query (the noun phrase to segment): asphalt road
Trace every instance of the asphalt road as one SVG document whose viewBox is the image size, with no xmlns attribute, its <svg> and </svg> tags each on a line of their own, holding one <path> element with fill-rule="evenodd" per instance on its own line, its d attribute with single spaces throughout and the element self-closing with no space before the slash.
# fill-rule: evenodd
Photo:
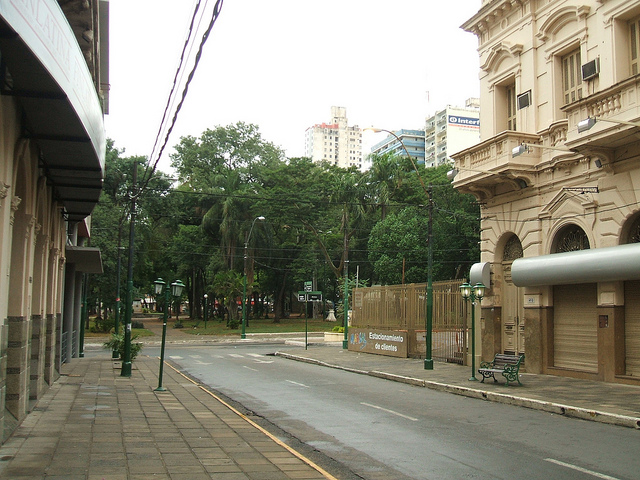
<svg viewBox="0 0 640 480">
<path fill-rule="evenodd" d="M 543 412 L 473 399 L 281 358 L 269 354 L 288 348 L 281 345 L 242 345 L 185 346 L 168 348 L 166 358 L 200 381 L 268 421 L 278 429 L 344 466 L 342 478 L 481 479 L 640 479 L 640 431 L 563 417 Z M 157 349 L 146 347 L 145 354 L 158 355 Z"/>
</svg>

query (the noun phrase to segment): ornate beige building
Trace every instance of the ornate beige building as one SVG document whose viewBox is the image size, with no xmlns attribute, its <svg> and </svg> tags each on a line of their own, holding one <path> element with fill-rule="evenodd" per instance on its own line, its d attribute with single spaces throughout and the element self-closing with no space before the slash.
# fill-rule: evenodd
<svg viewBox="0 0 640 480">
<path fill-rule="evenodd" d="M 104 173 L 105 141 L 103 118 L 108 92 L 107 61 L 108 2 L 103 0 L 15 0 L 0 2 L 0 216 L 0 433 L 2 441 L 28 413 L 31 401 L 37 400 L 58 377 L 61 363 L 80 355 L 80 311 L 83 273 L 101 271 L 100 252 L 84 245 L 90 234 L 89 216 L 100 195 Z"/>
<path fill-rule="evenodd" d="M 640 155 L 640 3 L 634 0 L 484 0 L 479 12 L 462 26 L 479 40 L 481 96 L 481 143 L 454 155 L 458 172 L 453 186 L 474 195 L 482 203 L 481 260 L 490 264 L 491 287 L 482 303 L 481 336 L 482 357 L 489 360 L 497 352 L 525 352 L 527 371 L 614 382 L 640 383 Z"/>
</svg>

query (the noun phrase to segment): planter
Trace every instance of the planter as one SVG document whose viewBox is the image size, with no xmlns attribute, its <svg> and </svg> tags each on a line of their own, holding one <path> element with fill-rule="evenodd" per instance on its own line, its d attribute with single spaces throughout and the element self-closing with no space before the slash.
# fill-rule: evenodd
<svg viewBox="0 0 640 480">
<path fill-rule="evenodd" d="M 324 332 L 324 341 L 327 342 L 340 342 L 344 340 L 344 333 L 336 332 Z"/>
</svg>

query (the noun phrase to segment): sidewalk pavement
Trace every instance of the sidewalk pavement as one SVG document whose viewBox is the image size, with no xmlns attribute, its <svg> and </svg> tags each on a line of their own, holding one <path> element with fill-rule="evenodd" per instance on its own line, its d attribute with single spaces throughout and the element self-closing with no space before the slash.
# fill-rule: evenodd
<svg viewBox="0 0 640 480">
<path fill-rule="evenodd" d="M 504 378 L 497 374 L 499 384 L 490 379 L 481 382 L 482 376 L 476 372 L 477 381 L 470 381 L 472 374 L 471 367 L 435 361 L 433 370 L 424 370 L 424 360 L 407 358 L 401 358 L 342 350 L 342 344 L 335 343 L 331 346 L 320 347 L 313 345 L 308 348 L 276 353 L 278 356 L 406 383 L 470 397 L 536 409 L 567 416 L 640 429 L 640 386 L 608 383 L 548 375 L 521 373 L 522 386 L 512 382 L 507 388 Z"/>
<path fill-rule="evenodd" d="M 158 384 L 158 359 L 139 355 L 133 363 L 133 372 L 130 378 L 120 376 L 120 362 L 112 361 L 110 352 L 105 351 L 97 357 L 76 359 L 62 367 L 62 377 L 52 386 L 5 444 L 0 447 L 0 478 L 16 480 L 55 479 L 77 480 L 167 479 L 176 480 L 222 479 L 227 480 L 318 479 L 335 479 L 331 475 L 241 414 L 205 388 L 165 365 L 163 380 L 164 392 L 154 391 Z"/>
<path fill-rule="evenodd" d="M 141 355 L 134 362 L 131 378 L 120 377 L 120 362 L 112 360 L 110 351 L 103 351 L 98 355 L 77 359 L 63 366 L 61 378 L 49 389 L 14 433 L 0 449 L 0 479 L 32 480 L 37 479 L 95 480 L 146 479 L 196 480 L 200 479 L 251 480 L 292 479 L 335 479 L 330 474 L 240 413 L 202 385 L 194 382 L 169 365 L 165 365 L 163 380 L 164 392 L 154 391 L 158 384 L 158 359 Z M 470 381 L 471 367 L 436 362 L 433 370 L 424 370 L 424 360 L 398 358 L 343 350 L 341 343 L 324 343 L 316 336 L 309 338 L 311 345 L 305 350 L 304 338 L 281 335 L 249 335 L 246 340 L 234 339 L 236 343 L 275 342 L 293 344 L 301 347 L 277 352 L 279 356 L 486 400 L 533 408 L 559 414 L 640 429 L 640 386 L 603 383 L 547 375 L 521 374 L 522 386 L 505 386 L 501 378 L 501 383 Z M 220 340 L 172 332 L 167 342 L 209 345 Z M 144 343 L 157 344 L 157 338 L 149 337 Z M 89 348 L 100 348 L 99 342 Z"/>
</svg>

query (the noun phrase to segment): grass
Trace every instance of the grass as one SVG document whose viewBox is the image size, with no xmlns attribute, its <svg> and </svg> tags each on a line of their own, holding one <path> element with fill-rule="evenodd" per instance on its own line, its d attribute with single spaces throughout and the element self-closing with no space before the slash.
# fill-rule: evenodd
<svg viewBox="0 0 640 480">
<path fill-rule="evenodd" d="M 249 324 L 245 330 L 247 334 L 256 333 L 298 333 L 305 332 L 305 318 L 291 317 L 289 318 L 280 319 L 279 323 L 274 323 L 274 319 L 250 319 Z M 197 320 L 183 319 L 182 323 L 184 327 L 184 333 L 199 335 L 232 335 L 241 333 L 241 325 L 236 329 L 231 329 L 227 327 L 225 322 L 222 322 L 217 319 L 208 320 L 206 329 L 204 329 L 204 320 Z M 327 322 L 321 319 L 308 319 L 307 324 L 308 332 L 322 332 L 331 331 L 334 326 L 341 326 L 341 322 Z"/>
<path fill-rule="evenodd" d="M 92 332 L 91 328 L 95 326 L 95 318 L 90 316 L 89 322 L 90 328 L 85 330 L 84 334 L 85 338 L 105 338 L 110 336 L 111 332 L 107 333 L 103 332 Z M 145 328 L 144 329 L 136 328 L 131 328 L 132 336 L 137 335 L 140 337 L 152 336 L 155 334 L 149 330 Z M 123 325 L 120 325 L 120 329 L 122 332 Z"/>
</svg>

